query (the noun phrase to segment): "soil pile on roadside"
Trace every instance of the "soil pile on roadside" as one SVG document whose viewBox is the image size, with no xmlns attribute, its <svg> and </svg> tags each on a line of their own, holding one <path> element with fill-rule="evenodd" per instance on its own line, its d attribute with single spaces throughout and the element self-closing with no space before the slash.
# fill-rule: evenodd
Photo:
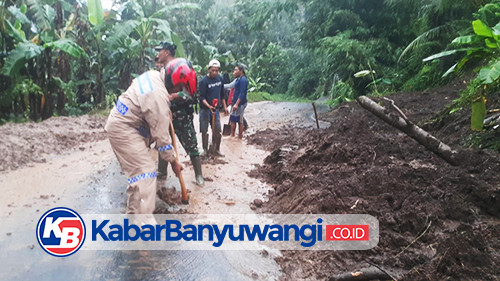
<svg viewBox="0 0 500 281">
<path fill-rule="evenodd" d="M 329 279 L 341 273 L 354 271 L 376 265 L 397 276 L 401 280 L 498 280 L 500 264 L 500 171 L 500 155 L 496 152 L 464 150 L 468 161 L 459 167 L 453 167 L 401 132 L 385 123 L 354 102 L 342 105 L 323 116 L 323 120 L 331 122 L 331 128 L 323 130 L 311 130 L 294 128 L 270 129 L 258 132 L 249 138 L 250 143 L 263 146 L 271 152 L 260 167 L 250 172 L 252 176 L 263 178 L 275 188 L 262 212 L 268 213 L 369 214 L 377 218 L 380 224 L 380 238 L 378 246 L 368 251 L 285 251 L 283 257 L 278 260 L 284 271 L 286 279 Z M 438 89 L 425 93 L 401 93 L 390 97 L 413 122 L 418 123 L 430 118 L 456 97 L 456 87 Z M 460 132 L 450 136 L 446 139 L 452 147 L 457 148 L 461 141 Z M 449 129 L 451 125 L 443 124 L 438 127 Z M 430 132 L 439 137 L 439 131 Z"/>
<path fill-rule="evenodd" d="M 106 139 L 106 135 L 104 131 L 104 127 L 107 117 L 92 115 L 93 116 L 86 115 L 78 117 L 54 117 L 39 123 L 34 122 L 19 124 L 10 123 L 0 127 L 0 160 L 0 171 L 19 168 L 33 162 L 46 162 L 46 154 L 59 154 L 69 149 L 75 148 L 85 143 Z M 83 146 L 79 149 L 85 149 Z"/>
</svg>

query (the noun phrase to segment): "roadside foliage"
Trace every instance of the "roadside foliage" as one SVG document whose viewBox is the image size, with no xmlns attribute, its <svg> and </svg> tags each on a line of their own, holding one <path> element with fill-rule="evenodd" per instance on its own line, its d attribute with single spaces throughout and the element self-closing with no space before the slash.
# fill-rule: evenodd
<svg viewBox="0 0 500 281">
<path fill-rule="evenodd" d="M 413 1 L 391 0 L 335 0 L 331 1 L 263 0 L 253 1 L 251 6 L 244 0 L 193 0 L 189 2 L 174 0 L 123 0 L 113 1 L 91 0 L 84 2 L 72 0 L 2 0 L 0 4 L 0 43 L 0 121 L 42 120 L 57 115 L 79 115 L 90 111 L 109 108 L 134 77 L 146 70 L 154 68 L 155 45 L 162 41 L 170 41 L 178 44 L 178 56 L 186 57 L 192 61 L 200 77 L 205 74 L 207 62 L 214 57 L 222 62 L 222 72 L 231 73 L 236 62 L 247 64 L 251 91 L 276 96 L 268 99 L 311 99 L 323 98 L 331 107 L 362 95 L 382 95 L 399 91 L 422 90 L 445 84 L 462 75 L 472 72 L 478 73 L 450 112 L 471 106 L 475 101 L 497 92 L 500 64 L 498 60 L 500 25 L 500 0 L 476 1 L 425 0 Z M 363 71 L 369 71 L 370 75 L 354 75 Z M 480 118 L 478 111 L 474 110 L 474 119 Z"/>
</svg>

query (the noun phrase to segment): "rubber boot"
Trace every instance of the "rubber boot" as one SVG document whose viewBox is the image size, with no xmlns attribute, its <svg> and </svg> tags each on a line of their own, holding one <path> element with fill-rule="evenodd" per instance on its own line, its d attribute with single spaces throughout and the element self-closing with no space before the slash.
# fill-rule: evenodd
<svg viewBox="0 0 500 281">
<path fill-rule="evenodd" d="M 220 146 L 222 138 L 221 134 L 220 133 L 216 133 L 215 136 L 215 148 L 214 155 L 220 157 L 224 157 L 225 155 L 220 152 Z"/>
<path fill-rule="evenodd" d="M 209 137 L 207 133 L 202 133 L 202 145 L 203 149 L 202 156 L 207 156 L 208 154 L 208 137 Z"/>
<path fill-rule="evenodd" d="M 167 172 L 168 162 L 166 162 L 163 158 L 159 157 L 158 162 L 158 172 L 157 177 L 160 178 L 166 178 L 167 176 Z"/>
<path fill-rule="evenodd" d="M 202 170 L 201 159 L 199 156 L 193 156 L 192 155 L 191 160 L 193 167 L 195 173 L 196 185 L 201 186 L 205 185 L 204 184 L 204 179 L 202 174 Z"/>
</svg>

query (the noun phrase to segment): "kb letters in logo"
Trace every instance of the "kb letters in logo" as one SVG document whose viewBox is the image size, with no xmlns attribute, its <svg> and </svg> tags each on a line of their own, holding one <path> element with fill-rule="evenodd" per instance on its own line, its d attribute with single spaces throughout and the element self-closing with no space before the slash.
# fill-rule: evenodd
<svg viewBox="0 0 500 281">
<path fill-rule="evenodd" d="M 40 219 L 37 226 L 37 238 L 40 245 L 46 252 L 52 255 L 60 257 L 68 256 L 78 251 L 83 244 L 85 237 L 85 225 L 82 218 L 74 211 L 68 208 L 59 207 L 47 211 Z"/>
</svg>

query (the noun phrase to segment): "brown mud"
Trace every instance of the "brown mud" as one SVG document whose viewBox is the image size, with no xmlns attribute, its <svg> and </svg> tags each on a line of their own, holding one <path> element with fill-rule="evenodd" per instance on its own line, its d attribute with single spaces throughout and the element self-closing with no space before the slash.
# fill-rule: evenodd
<svg viewBox="0 0 500 281">
<path fill-rule="evenodd" d="M 276 258 L 284 273 L 282 280 L 328 280 L 341 273 L 352 272 L 375 265 L 388 272 L 398 280 L 500 280 L 500 155 L 493 151 L 462 148 L 469 131 L 470 112 L 463 110 L 456 114 L 438 120 L 435 116 L 457 97 L 461 84 L 444 87 L 424 92 L 401 93 L 390 96 L 411 120 L 424 126 L 431 133 L 467 156 L 460 167 L 452 166 L 401 132 L 380 120 L 354 102 L 344 104 L 321 116 L 322 120 L 330 122 L 331 126 L 327 129 L 287 128 L 261 130 L 249 138 L 249 143 L 259 145 L 271 152 L 262 165 L 248 173 L 252 176 L 265 179 L 274 189 L 262 209 L 264 213 L 369 214 L 377 218 L 380 224 L 380 238 L 378 246 L 368 251 L 282 251 L 283 257 Z M 500 103 L 487 106 L 499 107 Z"/>
<path fill-rule="evenodd" d="M 58 259 L 48 255 L 40 248 L 33 230 L 42 214 L 51 208 L 64 206 L 72 208 L 81 214 L 121 214 L 125 212 L 127 180 L 123 174 L 103 130 L 106 117 L 82 116 L 77 118 L 57 117 L 40 123 L 10 124 L 0 127 L 0 132 L 7 136 L 0 144 L 3 169 L 0 173 L 0 218 L 4 230 L 0 235 L 0 248 L 4 254 L 0 256 L 0 262 L 6 270 L 0 272 L 0 280 L 72 280 L 77 273 L 80 280 L 166 280 L 275 280 L 282 274 L 275 258 L 280 256 L 279 250 L 264 254 L 257 251 L 154 251 L 143 257 L 136 252 L 118 251 L 80 251 L 68 258 Z M 224 136 L 220 150 L 227 155 L 221 158 L 202 158 L 203 172 L 206 182 L 204 187 L 194 185 L 194 172 L 188 156 L 183 148 L 179 146 L 179 159 L 184 167 L 183 175 L 189 197 L 189 205 L 180 204 L 180 183 L 168 167 L 168 178 L 156 181 L 159 192 L 156 213 L 197 214 L 243 214 L 254 213 L 251 204 L 256 198 L 263 201 L 270 190 L 268 185 L 247 175 L 269 153 L 236 139 Z M 261 102 L 249 106 L 246 113 L 251 123 L 249 132 L 282 124 L 313 122 L 309 119 L 311 104 Z M 151 158 L 156 158 L 158 153 L 151 149 Z M 221 121 L 227 122 L 228 117 L 224 116 Z"/>
<path fill-rule="evenodd" d="M 83 144 L 102 140 L 107 138 L 103 129 L 107 117 L 99 116 L 90 116 L 86 115 L 79 117 L 54 117 L 39 123 L 32 122 L 21 124 L 10 123 L 0 127 L 0 160 L 0 171 L 11 170 L 17 169 L 35 163 L 43 163 L 47 162 L 47 155 L 64 153 L 73 148 L 77 147 L 82 150 L 86 149 Z"/>
<path fill-rule="evenodd" d="M 157 208 L 157 213 L 226 213 L 241 214 L 257 212 L 268 213 L 364 213 L 374 215 L 380 221 L 380 243 L 371 251 L 284 251 L 280 254 L 263 255 L 251 252 L 152 253 L 145 264 L 135 264 L 136 259 L 126 257 L 128 253 L 83 251 L 72 259 L 55 260 L 40 250 L 32 230 L 43 211 L 59 206 L 68 206 L 83 213 L 124 213 L 126 181 L 102 130 L 106 117 L 86 116 L 74 118 L 60 117 L 52 118 L 41 123 L 9 124 L 0 127 L 3 137 L 0 141 L 0 188 L 4 195 L 0 200 L 0 217 L 5 230 L 0 236 L 0 247 L 5 253 L 0 261 L 8 270 L 0 274 L 2 280 L 24 280 L 35 277 L 41 280 L 67 280 L 77 272 L 85 274 L 82 280 L 113 279 L 132 280 L 157 279 L 174 274 L 178 279 L 237 280 L 284 280 L 327 280 L 338 274 L 376 265 L 389 272 L 399 280 L 498 280 L 500 263 L 499 218 L 500 165 L 498 153 L 485 150 L 464 150 L 468 161 L 459 167 L 451 166 L 402 133 L 381 121 L 354 103 L 344 104 L 321 116 L 320 129 L 313 129 L 311 104 L 261 102 L 247 108 L 250 127 L 244 142 L 228 137 L 223 138 L 221 149 L 226 158 L 203 158 L 203 170 L 206 182 L 204 188 L 194 185 L 194 175 L 188 156 L 180 149 L 180 159 L 185 168 L 183 173 L 190 197 L 188 206 L 180 203 L 179 184 L 169 167 L 168 179 L 158 181 L 159 198 L 169 202 Z M 456 149 L 462 150 L 468 132 L 468 110 L 437 119 L 436 114 L 457 97 L 459 84 L 422 93 L 405 93 L 392 96 L 396 103 L 411 119 Z M 134 273 L 123 271 L 124 266 Z M 267 151 L 249 144 L 256 144 Z"/>
</svg>

